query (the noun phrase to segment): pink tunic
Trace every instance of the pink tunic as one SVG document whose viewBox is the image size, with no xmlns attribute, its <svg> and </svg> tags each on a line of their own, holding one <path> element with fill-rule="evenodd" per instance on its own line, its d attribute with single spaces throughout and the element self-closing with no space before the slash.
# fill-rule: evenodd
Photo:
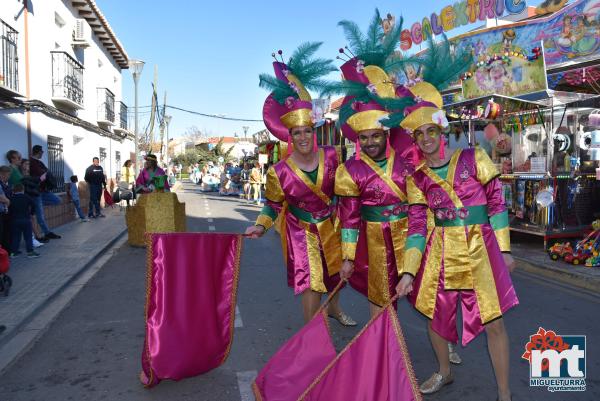
<svg viewBox="0 0 600 401">
<path fill-rule="evenodd" d="M 355 270 L 350 280 L 350 284 L 369 299 L 373 304 L 384 306 L 395 293 L 395 287 L 398 282 L 406 237 L 407 217 L 408 208 L 405 183 L 407 177 L 413 168 L 406 160 L 392 151 L 384 169 L 366 155 L 362 154 L 360 160 L 351 159 L 338 168 L 336 179 L 336 193 L 340 198 L 339 216 L 342 228 L 342 258 L 355 261 Z"/>
<path fill-rule="evenodd" d="M 498 318 L 518 303 L 509 273 L 501 253 L 510 251 L 508 219 L 497 171 L 485 151 L 478 149 L 469 149 L 456 152 L 450 160 L 446 178 L 442 178 L 425 165 L 421 166 L 409 180 L 407 187 L 410 202 L 408 234 L 403 272 L 415 275 L 414 288 L 408 299 L 416 309 L 432 320 L 432 328 L 441 336 L 451 342 L 457 342 L 456 314 L 459 302 L 462 308 L 463 332 L 462 342 L 464 346 L 483 331 L 485 324 Z M 427 239 L 427 208 L 433 211 L 436 224 Z"/>
<path fill-rule="evenodd" d="M 276 224 L 281 237 L 283 252 L 287 267 L 288 285 L 294 289 L 295 294 L 299 294 L 308 289 L 318 292 L 329 292 L 340 282 L 338 273 L 341 266 L 341 257 L 339 232 L 335 224 L 335 211 L 334 186 L 335 172 L 339 162 L 335 147 L 324 147 L 319 150 L 319 164 L 317 181 L 313 183 L 307 174 L 298 168 L 289 157 L 272 166 L 267 172 L 266 195 L 266 204 L 256 222 L 268 229 Z"/>
</svg>

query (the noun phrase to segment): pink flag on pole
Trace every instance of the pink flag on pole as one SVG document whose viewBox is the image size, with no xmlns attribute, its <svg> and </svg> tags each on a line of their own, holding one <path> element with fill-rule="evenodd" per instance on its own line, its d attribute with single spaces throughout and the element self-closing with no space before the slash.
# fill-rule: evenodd
<svg viewBox="0 0 600 401">
<path fill-rule="evenodd" d="M 379 316 L 368 324 L 350 343 L 300 397 L 299 400 L 313 400 L 344 401 L 348 400 L 365 401 L 371 400 L 386 401 L 410 401 L 422 399 L 414 373 L 402 331 L 394 308 L 390 304 Z"/>
<path fill-rule="evenodd" d="M 324 400 L 331 401 L 422 401 L 402 331 L 394 308 L 390 304 L 358 334 L 337 356 L 332 358 L 333 347 L 331 337 L 325 322 L 325 315 L 320 313 L 276 353 L 259 374 L 253 386 L 257 401 L 268 401 Z M 322 364 L 327 360 L 331 360 L 327 365 Z M 318 353 L 322 353 L 322 358 L 318 359 Z"/>
<path fill-rule="evenodd" d="M 257 400 L 272 401 L 279 401 L 296 400 L 317 377 L 336 357 L 336 352 L 331 340 L 325 312 L 319 313 L 285 344 L 278 351 L 263 368 L 253 383 L 253 390 Z"/>
<path fill-rule="evenodd" d="M 150 387 L 165 379 L 177 380 L 201 374 L 220 366 L 227 359 L 233 338 L 236 299 L 242 236 L 233 234 L 185 233 L 169 233 L 165 234 L 147 234 L 147 287 L 145 340 L 142 355 L 142 371 L 140 378 L 143 384 Z"/>
</svg>

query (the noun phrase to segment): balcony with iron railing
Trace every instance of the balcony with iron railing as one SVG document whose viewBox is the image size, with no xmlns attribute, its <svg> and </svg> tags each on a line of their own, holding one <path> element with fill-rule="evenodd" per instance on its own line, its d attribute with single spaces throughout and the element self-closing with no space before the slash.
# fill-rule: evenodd
<svg viewBox="0 0 600 401">
<path fill-rule="evenodd" d="M 115 125 L 115 96 L 109 89 L 105 88 L 97 88 L 98 109 L 98 113 L 97 118 L 98 124 L 109 126 Z"/>
<path fill-rule="evenodd" d="M 117 104 L 119 112 L 118 116 L 115 117 L 115 122 L 116 126 L 112 129 L 116 132 L 128 132 L 128 107 L 120 100 Z"/>
<path fill-rule="evenodd" d="M 18 32 L 0 19 L 0 91 L 7 92 L 13 95 L 18 94 L 18 62 L 17 43 Z"/>
<path fill-rule="evenodd" d="M 84 67 L 75 59 L 65 52 L 59 51 L 51 51 L 52 61 L 52 101 L 58 106 L 63 106 L 67 108 L 76 110 L 83 108 L 83 73 Z"/>
</svg>

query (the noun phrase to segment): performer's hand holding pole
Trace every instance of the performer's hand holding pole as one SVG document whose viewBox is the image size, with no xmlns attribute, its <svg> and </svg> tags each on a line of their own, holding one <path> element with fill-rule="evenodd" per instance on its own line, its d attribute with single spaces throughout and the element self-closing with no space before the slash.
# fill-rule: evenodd
<svg viewBox="0 0 600 401">
<path fill-rule="evenodd" d="M 350 260 L 344 260 L 340 271 L 340 276 L 341 280 L 348 280 L 352 275 L 354 271 L 354 262 Z"/>
<path fill-rule="evenodd" d="M 399 297 L 403 297 L 410 293 L 413 289 L 413 282 L 414 278 L 412 275 L 408 274 L 403 274 L 400 281 L 396 287 L 396 290 Z"/>
<path fill-rule="evenodd" d="M 254 226 L 249 226 L 246 230 L 244 235 L 249 237 L 250 238 L 255 239 L 259 238 L 263 236 L 265 232 L 265 228 L 263 226 L 259 225 L 252 225 Z"/>
</svg>

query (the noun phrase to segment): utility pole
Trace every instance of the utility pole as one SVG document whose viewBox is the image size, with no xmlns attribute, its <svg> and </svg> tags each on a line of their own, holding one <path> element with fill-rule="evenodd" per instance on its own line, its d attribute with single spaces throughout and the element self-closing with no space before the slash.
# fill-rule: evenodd
<svg viewBox="0 0 600 401">
<path fill-rule="evenodd" d="M 158 92 L 158 67 L 156 64 L 154 67 L 154 93 L 157 94 Z M 148 153 L 152 153 L 153 147 L 154 141 L 155 143 L 154 130 L 154 124 L 152 124 L 152 127 L 150 135 L 150 141 Z"/>
<path fill-rule="evenodd" d="M 161 147 L 160 151 L 163 162 L 165 161 L 167 157 L 165 155 L 168 153 L 164 151 L 164 141 L 165 125 L 166 103 L 167 97 L 167 93 L 165 90 L 162 111 L 159 116 L 160 124 L 160 147 Z"/>
<path fill-rule="evenodd" d="M 144 62 L 140 60 L 135 60 L 133 59 L 129 61 L 130 72 L 131 71 L 134 82 L 135 94 L 135 123 L 134 127 L 135 143 L 135 175 L 137 176 L 140 170 L 139 165 L 139 141 L 138 118 L 138 84 L 139 78 L 143 70 Z"/>
</svg>

